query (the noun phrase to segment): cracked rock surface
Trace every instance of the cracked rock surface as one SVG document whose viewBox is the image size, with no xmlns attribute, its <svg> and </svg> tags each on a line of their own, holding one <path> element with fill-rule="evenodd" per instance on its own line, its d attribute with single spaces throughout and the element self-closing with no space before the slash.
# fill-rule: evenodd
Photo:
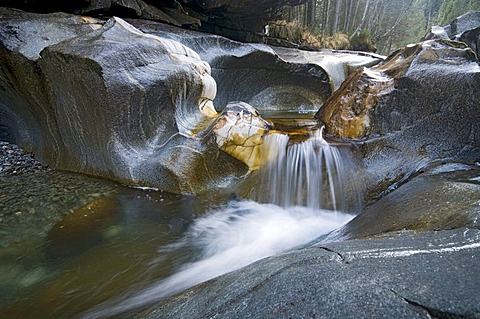
<svg viewBox="0 0 480 319">
<path fill-rule="evenodd" d="M 146 318 L 357 318 L 478 318 L 480 314 L 480 297 L 477 292 L 480 281 L 477 265 L 480 261 L 480 233 L 478 229 L 457 228 L 453 230 L 420 233 L 410 232 L 393 233 L 386 236 L 324 244 L 320 244 L 274 257 L 265 259 L 232 273 L 214 279 L 161 302 L 142 315 Z"/>
</svg>

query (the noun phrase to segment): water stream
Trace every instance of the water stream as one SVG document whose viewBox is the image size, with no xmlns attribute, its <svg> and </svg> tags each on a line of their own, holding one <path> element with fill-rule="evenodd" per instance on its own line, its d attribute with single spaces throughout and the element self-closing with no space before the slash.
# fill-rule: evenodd
<svg viewBox="0 0 480 319">
<path fill-rule="evenodd" d="M 271 134 L 265 137 L 264 146 L 267 162 L 261 173 L 262 185 L 268 185 L 265 191 L 260 194 L 259 199 L 264 202 L 274 203 L 283 207 L 304 206 L 314 210 L 319 210 L 323 208 L 330 208 L 335 211 L 343 209 L 344 199 L 343 188 L 344 174 L 341 156 L 337 148 L 328 144 L 322 136 L 322 128 L 305 141 L 289 145 L 290 137 L 284 134 Z"/>
<path fill-rule="evenodd" d="M 220 275 L 240 268 L 262 258 L 275 255 L 306 244 L 344 224 L 354 216 L 341 212 L 342 194 L 342 165 L 336 148 L 328 145 L 319 132 L 302 143 L 292 143 L 287 135 L 271 134 L 265 141 L 268 164 L 260 174 L 270 185 L 257 200 L 229 200 L 221 196 L 214 200 L 173 195 L 153 189 L 140 189 L 122 188 L 106 196 L 110 213 L 97 227 L 75 237 L 71 252 L 64 252 L 55 242 L 65 240 L 51 235 L 35 243 L 28 253 L 11 251 L 0 262 L 0 268 L 12 276 L 0 276 L 0 312 L 8 317 L 35 318 L 43 317 L 54 318 L 74 317 L 85 318 L 130 317 L 156 302 L 173 294 Z M 32 250 L 37 257 L 32 259 Z"/>
</svg>

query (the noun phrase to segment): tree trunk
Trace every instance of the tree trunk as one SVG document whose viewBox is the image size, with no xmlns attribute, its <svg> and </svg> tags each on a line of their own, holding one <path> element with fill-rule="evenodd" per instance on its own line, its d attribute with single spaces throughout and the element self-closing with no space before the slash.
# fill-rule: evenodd
<svg viewBox="0 0 480 319">
<path fill-rule="evenodd" d="M 338 28 L 339 14 L 340 14 L 341 0 L 335 0 L 335 6 L 333 18 L 331 30 L 331 33 L 332 35 L 337 32 Z"/>
<path fill-rule="evenodd" d="M 308 27 L 312 27 L 315 21 L 316 13 L 316 0 L 309 0 L 306 4 L 306 24 Z"/>
<path fill-rule="evenodd" d="M 348 0 L 345 6 L 346 6 L 346 12 L 344 16 L 344 21 L 343 28 L 345 32 L 348 32 L 349 28 L 350 30 L 350 25 L 352 21 L 353 9 L 353 5 L 354 1 L 350 0 Z"/>
<path fill-rule="evenodd" d="M 329 10 L 330 0 L 325 0 L 324 3 L 324 8 L 323 12 L 324 16 L 323 25 L 323 32 L 325 33 L 329 33 L 329 23 L 330 25 L 329 16 Z"/>
<path fill-rule="evenodd" d="M 358 14 L 359 6 L 361 1 L 355 1 L 355 8 L 353 13 L 352 20 L 349 24 L 349 30 L 355 28 Z M 354 2 L 353 0 L 352 3 Z"/>
<path fill-rule="evenodd" d="M 354 32 L 351 34 L 350 39 L 358 33 L 364 26 L 366 19 L 367 13 L 369 8 L 370 0 L 366 0 L 366 2 L 363 13 L 362 18 L 360 22 Z"/>
</svg>

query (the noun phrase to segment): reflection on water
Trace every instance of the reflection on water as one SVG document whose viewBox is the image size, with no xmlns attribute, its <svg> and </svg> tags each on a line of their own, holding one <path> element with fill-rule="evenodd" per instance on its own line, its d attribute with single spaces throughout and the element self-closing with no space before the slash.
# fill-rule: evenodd
<svg viewBox="0 0 480 319">
<path fill-rule="evenodd" d="M 27 245 L 0 248 L 0 312 L 4 318 L 52 318 L 79 317 L 93 318 L 114 316 L 125 312 L 130 315 L 159 299 L 219 275 L 239 268 L 261 258 L 275 254 L 309 242 L 318 236 L 336 228 L 351 218 L 349 215 L 327 211 L 316 211 L 300 207 L 286 209 L 270 204 L 261 204 L 251 201 L 226 201 L 216 200 L 216 204 L 197 198 L 170 194 L 160 191 L 121 188 L 79 208 L 78 221 L 69 215 L 52 227 L 49 235 Z M 91 227 L 84 227 L 82 217 L 90 219 Z M 96 215 L 96 209 L 104 210 Z M 93 210 L 92 217 L 86 213 Z"/>
</svg>

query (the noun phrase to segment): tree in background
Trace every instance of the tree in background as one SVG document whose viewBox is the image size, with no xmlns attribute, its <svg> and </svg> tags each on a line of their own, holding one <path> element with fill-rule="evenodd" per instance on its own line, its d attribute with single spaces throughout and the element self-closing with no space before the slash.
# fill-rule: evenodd
<svg viewBox="0 0 480 319">
<path fill-rule="evenodd" d="M 433 25 L 447 25 L 455 18 L 471 10 L 480 10 L 480 0 L 308 0 L 304 4 L 287 9 L 284 15 L 284 19 L 305 28 L 314 35 L 325 37 L 331 37 L 338 33 L 347 34 L 351 41 L 358 45 L 360 40 L 366 44 L 372 42 L 376 45 L 366 45 L 372 48 L 377 47 L 380 54 L 387 54 L 410 43 L 418 42 Z"/>
<path fill-rule="evenodd" d="M 439 8 L 438 23 L 440 25 L 446 25 L 450 23 L 457 17 L 469 11 L 480 10 L 480 0 L 445 0 L 441 5 L 440 10 Z"/>
</svg>

